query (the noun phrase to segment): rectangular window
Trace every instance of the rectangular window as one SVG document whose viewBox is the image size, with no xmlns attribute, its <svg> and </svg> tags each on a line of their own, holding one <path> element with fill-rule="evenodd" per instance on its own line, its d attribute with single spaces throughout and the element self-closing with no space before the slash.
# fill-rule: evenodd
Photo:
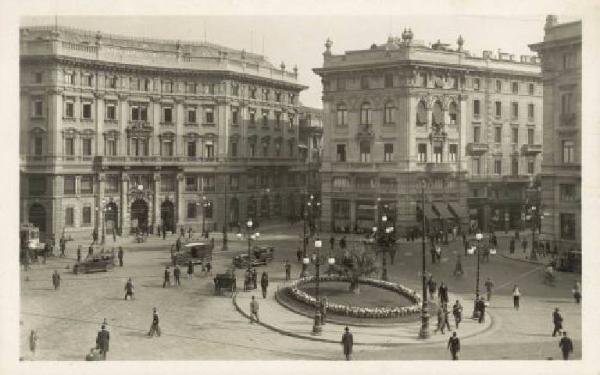
<svg viewBox="0 0 600 375">
<path fill-rule="evenodd" d="M 262 126 L 264 127 L 268 127 L 268 117 L 269 111 L 267 110 L 262 110 Z"/>
<path fill-rule="evenodd" d="M 35 99 L 33 102 L 33 117 L 42 117 L 43 115 L 43 100 L 41 99 Z"/>
<path fill-rule="evenodd" d="M 577 194 L 576 185 L 572 184 L 560 184 L 559 186 L 560 198 L 561 201 L 574 201 L 578 200 L 577 198 Z"/>
<path fill-rule="evenodd" d="M 501 92 L 502 90 L 502 81 L 498 80 L 496 80 L 496 92 Z"/>
<path fill-rule="evenodd" d="M 117 141 L 114 139 L 107 139 L 106 142 L 106 152 L 107 156 L 116 156 L 117 154 Z"/>
<path fill-rule="evenodd" d="M 74 83 L 74 73 L 68 72 L 64 74 L 64 80 L 65 84 L 69 85 L 73 85 Z"/>
<path fill-rule="evenodd" d="M 253 87 L 249 89 L 250 98 L 252 99 L 256 99 L 256 94 L 257 88 Z"/>
<path fill-rule="evenodd" d="M 88 138 L 83 138 L 82 141 L 82 152 L 84 156 L 91 156 L 92 154 L 92 139 Z"/>
<path fill-rule="evenodd" d="M 449 161 L 452 162 L 456 162 L 458 158 L 458 145 L 456 144 L 450 144 L 449 147 Z"/>
<path fill-rule="evenodd" d="M 535 172 L 535 162 L 533 160 L 529 160 L 527 166 L 527 168 L 528 174 L 533 175 Z"/>
<path fill-rule="evenodd" d="M 480 100 L 473 100 L 473 115 L 476 117 L 480 116 Z"/>
<path fill-rule="evenodd" d="M 212 144 L 205 144 L 205 154 L 204 156 L 208 159 L 213 159 L 214 157 L 214 145 Z"/>
<path fill-rule="evenodd" d="M 82 210 L 82 224 L 87 225 L 91 225 L 91 217 L 92 217 L 91 213 L 92 211 L 90 206 L 84 206 Z"/>
<path fill-rule="evenodd" d="M 280 129 L 281 127 L 281 112 L 275 112 L 275 129 Z"/>
<path fill-rule="evenodd" d="M 496 117 L 501 117 L 502 115 L 502 106 L 500 101 L 496 101 L 495 104 L 495 113 Z"/>
<path fill-rule="evenodd" d="M 369 78 L 366 76 L 362 76 L 360 79 L 360 85 L 361 89 L 369 89 Z"/>
<path fill-rule="evenodd" d="M 418 161 L 421 162 L 427 162 L 427 144 L 418 144 Z"/>
<path fill-rule="evenodd" d="M 232 125 L 236 126 L 239 125 L 239 108 L 236 107 L 232 107 L 231 110 Z"/>
<path fill-rule="evenodd" d="M 394 115 L 394 107 L 390 104 L 386 104 L 384 107 L 384 124 L 393 124 L 394 122 L 393 113 Z"/>
<path fill-rule="evenodd" d="M 519 90 L 519 86 L 518 82 L 513 82 L 512 85 L 512 93 L 514 94 L 518 94 Z"/>
<path fill-rule="evenodd" d="M 275 154 L 278 158 L 280 156 L 281 152 L 281 143 L 280 141 L 276 141 L 275 144 Z"/>
<path fill-rule="evenodd" d="M 74 102 L 72 101 L 66 101 L 65 104 L 65 112 L 64 117 L 71 118 L 75 117 L 74 116 Z"/>
<path fill-rule="evenodd" d="M 161 179 L 160 183 L 161 191 L 166 192 L 175 192 L 176 190 L 176 176 L 171 174 L 161 174 Z"/>
<path fill-rule="evenodd" d="M 215 177 L 213 176 L 203 176 L 202 179 L 202 189 L 205 191 L 215 191 Z"/>
<path fill-rule="evenodd" d="M 231 143 L 230 152 L 232 157 L 237 157 L 238 155 L 238 143 L 233 141 Z"/>
<path fill-rule="evenodd" d="M 384 75 L 384 87 L 387 88 L 392 88 L 394 85 L 394 79 L 393 74 L 389 73 Z"/>
<path fill-rule="evenodd" d="M 250 142 L 249 145 L 249 151 L 250 157 L 255 157 L 256 153 L 256 144 L 254 142 Z"/>
<path fill-rule="evenodd" d="M 384 161 L 388 162 L 393 161 L 393 144 L 389 143 L 385 143 L 387 144 L 384 144 Z"/>
<path fill-rule="evenodd" d="M 534 119 L 534 104 L 530 104 L 532 103 L 528 104 L 528 120 L 530 120 L 530 121 Z"/>
<path fill-rule="evenodd" d="M 534 129 L 528 129 L 527 134 L 527 139 L 528 145 L 533 145 L 534 143 Z"/>
<path fill-rule="evenodd" d="M 238 190 L 239 188 L 239 181 L 240 179 L 238 175 L 230 175 L 230 189 L 234 191 Z"/>
<path fill-rule="evenodd" d="M 119 176 L 114 174 L 108 174 L 110 175 L 106 175 L 104 189 L 105 193 L 118 193 L 119 191 L 119 182 L 120 184 Z M 162 180 L 161 183 L 162 185 Z"/>
<path fill-rule="evenodd" d="M 478 78 L 474 78 L 473 81 L 473 86 L 474 90 L 480 90 L 480 80 Z"/>
<path fill-rule="evenodd" d="M 517 119 L 519 114 L 518 105 L 518 103 L 517 102 L 513 102 L 511 105 L 512 109 L 511 114 L 512 119 Z"/>
<path fill-rule="evenodd" d="M 70 207 L 69 207 L 65 209 L 65 226 L 71 227 L 74 226 L 74 208 Z"/>
<path fill-rule="evenodd" d="M 82 103 L 82 118 L 85 119 L 91 119 L 92 117 L 92 104 L 88 102 L 89 103 Z"/>
<path fill-rule="evenodd" d="M 333 187 L 339 189 L 350 188 L 350 179 L 347 177 L 333 177 Z"/>
<path fill-rule="evenodd" d="M 437 163 L 442 163 L 443 161 L 443 146 L 440 144 L 434 144 L 433 148 L 434 156 L 434 162 Z"/>
<path fill-rule="evenodd" d="M 65 138 L 65 147 L 64 154 L 70 156 L 71 156 L 75 155 L 74 138 Z"/>
<path fill-rule="evenodd" d="M 518 144 L 519 140 L 519 129 L 515 127 L 513 127 L 512 130 L 512 134 L 511 141 L 512 139 L 512 144 Z"/>
<path fill-rule="evenodd" d="M 249 109 L 249 114 L 250 126 L 255 126 L 256 122 L 256 113 L 255 109 Z"/>
<path fill-rule="evenodd" d="M 502 161 L 501 159 L 498 159 L 494 160 L 494 173 L 499 175 L 500 174 L 502 173 Z"/>
<path fill-rule="evenodd" d="M 188 141 L 187 144 L 187 156 L 194 157 L 196 157 L 196 141 Z"/>
<path fill-rule="evenodd" d="M 562 141 L 563 157 L 563 163 L 574 163 L 575 161 L 575 145 L 574 141 Z"/>
<path fill-rule="evenodd" d="M 147 121 L 147 108 L 146 106 L 138 105 L 132 105 L 131 108 L 131 120 L 134 121 Z"/>
<path fill-rule="evenodd" d="M 239 84 L 232 84 L 232 95 L 235 96 L 239 96 Z"/>
<path fill-rule="evenodd" d="M 75 194 L 76 192 L 76 180 L 75 176 L 71 175 L 65 175 L 64 178 L 64 194 Z"/>
<path fill-rule="evenodd" d="M 185 189 L 187 191 L 197 191 L 197 177 L 195 176 L 186 176 L 185 179 L 185 184 L 186 182 Z"/>
<path fill-rule="evenodd" d="M 92 194 L 93 192 L 93 176 L 81 176 L 80 183 L 80 190 L 81 194 Z"/>
<path fill-rule="evenodd" d="M 191 94 L 195 94 L 196 92 L 196 84 L 192 82 L 188 82 L 186 86 L 186 92 Z"/>
<path fill-rule="evenodd" d="M 115 89 L 117 88 L 117 82 L 118 78 L 115 76 L 111 76 L 113 77 L 107 77 L 107 84 L 108 88 Z"/>
<path fill-rule="evenodd" d="M 346 126 L 347 124 L 347 110 L 345 106 L 343 105 L 338 105 L 337 108 L 337 118 L 336 116 L 337 122 L 337 126 Z"/>
<path fill-rule="evenodd" d="M 475 175 L 480 175 L 481 173 L 481 160 L 478 158 L 473 158 L 472 161 L 472 173 Z"/>
<path fill-rule="evenodd" d="M 40 72 L 35 72 L 34 75 L 34 81 L 37 85 L 38 84 L 42 83 L 42 73 Z"/>
<path fill-rule="evenodd" d="M 214 122 L 214 109 L 211 107 L 206 107 L 204 108 L 205 116 L 205 120 L 207 124 L 213 124 Z"/>
<path fill-rule="evenodd" d="M 371 145 L 369 141 L 362 141 L 359 146 L 360 150 L 360 161 L 363 162 L 370 162 L 371 160 Z"/>
<path fill-rule="evenodd" d="M 268 101 L 269 97 L 269 90 L 267 89 L 263 89 L 262 92 L 262 98 L 264 101 Z"/>
<path fill-rule="evenodd" d="M 514 157 L 516 158 L 512 158 L 511 163 L 511 175 L 516 176 L 519 174 L 519 165 L 518 158 Z"/>
<path fill-rule="evenodd" d="M 194 202 L 188 202 L 187 207 L 187 217 L 188 219 L 192 219 L 196 218 L 197 215 L 196 210 L 197 204 Z"/>
<path fill-rule="evenodd" d="M 480 143 L 481 133 L 481 128 L 478 126 L 474 126 L 473 129 L 473 142 L 476 143 Z"/>
<path fill-rule="evenodd" d="M 113 103 L 108 103 L 106 106 L 106 119 L 109 120 L 116 120 L 116 105 Z"/>
<path fill-rule="evenodd" d="M 87 75 L 84 75 L 83 84 L 88 87 L 92 87 L 93 85 L 93 76 L 89 74 L 85 74 Z"/>
<path fill-rule="evenodd" d="M 212 95 L 216 94 L 215 93 L 215 84 L 213 83 L 211 83 L 206 86 L 207 90 L 207 94 Z"/>
<path fill-rule="evenodd" d="M 161 146 L 161 155 L 164 156 L 173 156 L 173 141 L 169 139 L 165 140 L 163 140 Z"/>
<path fill-rule="evenodd" d="M 172 113 L 173 113 L 171 107 L 164 107 L 163 110 L 163 122 L 167 124 L 169 124 L 173 122 Z"/>
<path fill-rule="evenodd" d="M 535 87 L 533 83 L 530 83 L 528 86 L 528 91 L 529 95 L 534 95 L 534 91 Z"/>
<path fill-rule="evenodd" d="M 43 137 L 39 136 L 36 136 L 34 139 L 34 155 L 38 156 L 43 154 Z"/>
<path fill-rule="evenodd" d="M 575 214 L 567 213 L 560 213 L 561 238 L 561 239 L 566 240 L 575 240 L 576 236 L 576 221 Z"/>
<path fill-rule="evenodd" d="M 566 93 L 561 96 L 561 114 L 563 115 L 567 115 L 573 113 L 574 108 L 573 107 L 573 94 L 571 93 Z"/>
<path fill-rule="evenodd" d="M 29 176 L 28 182 L 29 188 L 29 195 L 32 196 L 40 196 L 45 194 L 46 192 L 46 180 L 45 176 L 41 175 L 32 175 L 34 176 Z"/>
<path fill-rule="evenodd" d="M 197 123 L 196 122 L 196 109 L 194 108 L 188 108 L 187 113 L 187 122 L 193 124 Z"/>
<path fill-rule="evenodd" d="M 173 91 L 173 82 L 169 81 L 163 81 L 162 88 L 163 88 L 163 92 L 170 93 L 174 92 Z"/>
</svg>

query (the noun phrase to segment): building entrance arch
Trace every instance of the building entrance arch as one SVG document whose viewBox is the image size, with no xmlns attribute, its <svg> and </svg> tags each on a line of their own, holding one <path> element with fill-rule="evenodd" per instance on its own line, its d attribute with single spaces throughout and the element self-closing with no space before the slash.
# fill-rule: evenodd
<svg viewBox="0 0 600 375">
<path fill-rule="evenodd" d="M 146 201 L 142 199 L 136 199 L 131 206 L 131 221 L 130 226 L 131 230 L 135 232 L 137 228 L 141 232 L 146 232 L 148 224 L 148 214 L 149 210 L 148 205 Z"/>
<path fill-rule="evenodd" d="M 113 229 L 117 233 L 119 233 L 119 216 L 118 207 L 115 202 L 110 202 L 106 204 L 105 217 L 105 222 L 106 230 L 111 234 Z"/>
<path fill-rule="evenodd" d="M 175 210 L 173 202 L 169 200 L 165 200 L 161 205 L 161 223 L 164 231 L 170 231 L 174 234 L 176 232 L 175 221 Z"/>
<path fill-rule="evenodd" d="M 34 203 L 34 204 L 30 206 L 29 211 L 28 217 L 30 222 L 38 228 L 40 232 L 40 237 L 45 238 L 47 222 L 47 217 L 46 210 L 44 206 L 38 203 Z"/>
</svg>

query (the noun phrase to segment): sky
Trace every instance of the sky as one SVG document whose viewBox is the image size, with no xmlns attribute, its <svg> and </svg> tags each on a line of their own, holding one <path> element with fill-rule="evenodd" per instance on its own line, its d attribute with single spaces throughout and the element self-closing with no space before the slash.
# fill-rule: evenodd
<svg viewBox="0 0 600 375">
<path fill-rule="evenodd" d="M 311 69 L 322 66 L 325 40 L 329 37 L 333 42 L 332 52 L 338 55 L 348 50 L 367 49 L 373 43 L 384 44 L 389 35 L 400 36 L 404 28 L 411 27 L 415 40 L 422 40 L 427 44 L 441 40 L 455 48 L 458 35 L 463 35 L 465 49 L 476 55 L 481 55 L 481 50 L 491 50 L 495 52 L 499 49 L 516 55 L 533 55 L 527 45 L 542 41 L 545 15 L 513 17 L 503 16 L 414 15 L 364 16 L 343 15 L 329 16 L 300 16 L 284 15 L 262 16 L 254 15 L 220 16 L 56 16 L 59 25 L 102 31 L 107 33 L 163 39 L 203 40 L 233 48 L 262 53 L 277 67 L 284 61 L 289 71 L 297 64 L 299 71 L 299 82 L 310 87 L 301 94 L 301 100 L 304 105 L 321 108 L 321 80 Z M 21 17 L 21 26 L 54 24 L 55 16 Z M 573 19 L 559 16 L 559 22 L 565 22 Z"/>
</svg>

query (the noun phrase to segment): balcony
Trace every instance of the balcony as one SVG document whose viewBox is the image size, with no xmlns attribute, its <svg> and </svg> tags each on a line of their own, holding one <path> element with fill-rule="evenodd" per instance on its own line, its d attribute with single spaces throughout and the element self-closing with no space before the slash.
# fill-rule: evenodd
<svg viewBox="0 0 600 375">
<path fill-rule="evenodd" d="M 430 173 L 448 173 L 452 172 L 452 164 L 450 163 L 438 163 L 428 162 L 426 163 L 425 164 L 425 172 Z"/>
<path fill-rule="evenodd" d="M 481 155 L 487 153 L 489 150 L 489 146 L 488 144 L 480 143 L 468 143 L 466 149 L 467 154 L 470 155 Z"/>
<path fill-rule="evenodd" d="M 562 126 L 571 126 L 575 125 L 576 117 L 576 113 L 561 113 L 560 116 L 560 122 Z"/>
<path fill-rule="evenodd" d="M 542 145 L 540 144 L 524 144 L 522 147 L 522 154 L 529 155 L 536 155 L 542 152 Z"/>
</svg>

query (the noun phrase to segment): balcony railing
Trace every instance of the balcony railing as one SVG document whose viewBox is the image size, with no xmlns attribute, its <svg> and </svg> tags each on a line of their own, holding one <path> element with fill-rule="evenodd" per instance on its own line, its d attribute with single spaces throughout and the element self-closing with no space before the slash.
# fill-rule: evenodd
<svg viewBox="0 0 600 375">
<path fill-rule="evenodd" d="M 468 143 L 466 148 L 467 154 L 472 155 L 480 155 L 488 152 L 489 150 L 489 145 L 484 143 Z"/>
<path fill-rule="evenodd" d="M 542 145 L 540 144 L 524 144 L 522 147 L 522 153 L 525 154 L 530 155 L 534 155 L 538 154 L 542 152 Z"/>
<path fill-rule="evenodd" d="M 448 163 L 441 163 L 427 162 L 429 163 L 425 163 L 425 171 L 428 173 L 447 173 L 452 172 L 452 164 Z"/>
</svg>

